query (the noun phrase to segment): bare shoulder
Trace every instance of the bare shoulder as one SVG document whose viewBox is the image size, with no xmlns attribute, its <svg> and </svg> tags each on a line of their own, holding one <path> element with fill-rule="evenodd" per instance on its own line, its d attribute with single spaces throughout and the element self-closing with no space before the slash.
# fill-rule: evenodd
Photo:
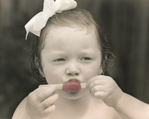
<svg viewBox="0 0 149 119">
<path fill-rule="evenodd" d="M 25 107 L 26 109 L 26 104 L 27 98 L 24 98 L 18 106 L 15 111 L 13 115 L 12 119 L 32 119 L 26 112 Z"/>
</svg>

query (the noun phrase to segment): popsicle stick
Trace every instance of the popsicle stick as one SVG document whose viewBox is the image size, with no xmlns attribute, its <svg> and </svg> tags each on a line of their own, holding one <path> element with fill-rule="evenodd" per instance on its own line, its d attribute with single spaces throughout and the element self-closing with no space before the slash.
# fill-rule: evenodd
<svg viewBox="0 0 149 119">
<path fill-rule="evenodd" d="M 62 89 L 63 85 L 64 84 L 51 84 L 47 85 L 41 85 L 38 87 L 49 87 L 53 85 L 56 85 L 57 89 Z M 86 88 L 86 83 L 81 83 L 80 86 L 81 84 L 81 88 Z"/>
</svg>

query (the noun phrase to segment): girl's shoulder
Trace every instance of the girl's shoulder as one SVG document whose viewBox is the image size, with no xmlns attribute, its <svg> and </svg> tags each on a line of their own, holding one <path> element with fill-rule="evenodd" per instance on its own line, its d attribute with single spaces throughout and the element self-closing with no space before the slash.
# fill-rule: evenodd
<svg viewBox="0 0 149 119">
<path fill-rule="evenodd" d="M 24 98 L 18 106 L 15 111 L 13 115 L 12 119 L 32 119 L 26 112 L 25 107 L 26 109 L 26 104 L 27 98 Z"/>
</svg>

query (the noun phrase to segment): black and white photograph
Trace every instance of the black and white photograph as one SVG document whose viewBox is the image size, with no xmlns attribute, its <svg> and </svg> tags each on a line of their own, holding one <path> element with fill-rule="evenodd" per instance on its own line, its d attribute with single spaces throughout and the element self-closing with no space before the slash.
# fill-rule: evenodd
<svg viewBox="0 0 149 119">
<path fill-rule="evenodd" d="M 149 119 L 149 0 L 0 0 L 0 119 Z"/>
</svg>

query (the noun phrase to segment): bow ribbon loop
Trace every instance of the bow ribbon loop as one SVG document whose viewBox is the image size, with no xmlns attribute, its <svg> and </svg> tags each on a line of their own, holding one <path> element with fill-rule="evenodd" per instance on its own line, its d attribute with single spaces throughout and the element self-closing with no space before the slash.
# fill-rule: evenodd
<svg viewBox="0 0 149 119">
<path fill-rule="evenodd" d="M 43 28 L 44 28 L 49 18 L 56 14 L 57 13 L 61 13 L 63 11 L 72 9 L 76 7 L 77 5 L 77 3 L 73 0 L 55 0 L 57 1 L 51 0 L 44 0 L 43 9 L 43 11 L 42 11 L 37 14 L 25 25 L 26 33 L 26 38 L 27 40 L 27 36 L 29 32 L 30 32 L 38 36 L 39 38 L 41 30 Z"/>
<path fill-rule="evenodd" d="M 70 0 L 58 0 L 54 2 L 57 4 L 55 5 L 59 5 L 59 9 L 58 8 L 57 13 L 61 13 L 63 11 L 71 9 L 76 7 L 76 4 L 73 3 L 76 1 Z M 61 4 L 59 4 L 59 3 L 60 3 Z"/>
</svg>

